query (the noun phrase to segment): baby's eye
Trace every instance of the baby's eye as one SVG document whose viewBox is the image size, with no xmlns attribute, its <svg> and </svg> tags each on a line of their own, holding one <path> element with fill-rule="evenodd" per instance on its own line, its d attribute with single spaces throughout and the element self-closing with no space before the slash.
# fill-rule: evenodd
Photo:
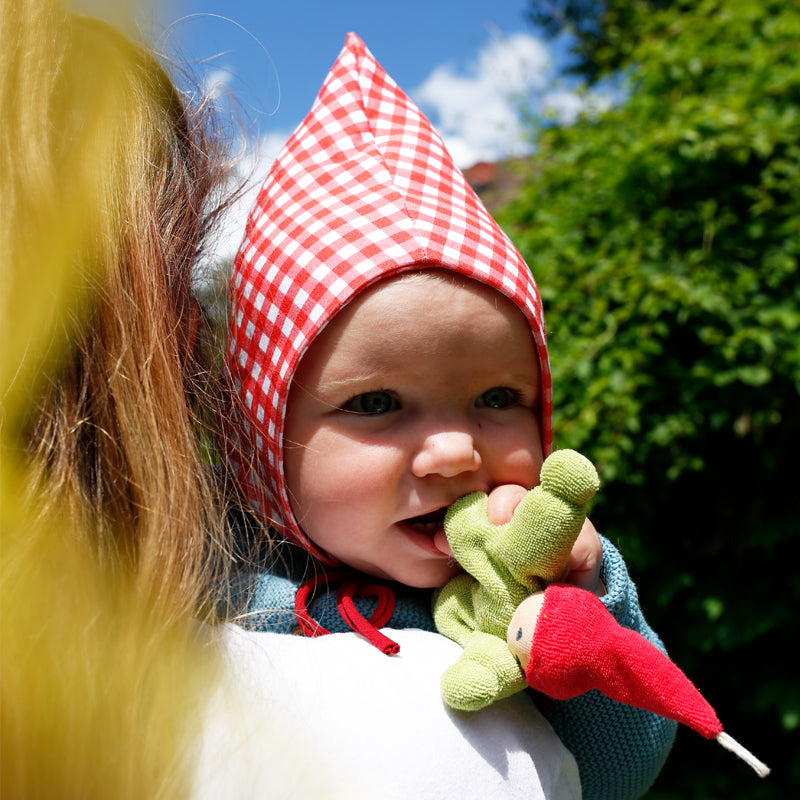
<svg viewBox="0 0 800 800">
<path fill-rule="evenodd" d="M 476 402 L 476 407 L 484 407 L 494 409 L 504 409 L 516 405 L 519 401 L 518 393 L 511 389 L 503 387 L 493 387 L 482 394 Z"/>
<path fill-rule="evenodd" d="M 399 403 L 394 395 L 388 391 L 381 390 L 379 391 L 371 391 L 360 394 L 349 400 L 343 407 L 345 410 L 359 414 L 372 415 L 377 415 L 384 414 L 399 408 Z"/>
</svg>

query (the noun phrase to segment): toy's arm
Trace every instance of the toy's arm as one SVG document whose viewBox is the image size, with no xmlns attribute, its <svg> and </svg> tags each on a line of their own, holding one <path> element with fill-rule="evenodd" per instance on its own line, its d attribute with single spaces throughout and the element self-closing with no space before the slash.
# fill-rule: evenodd
<svg viewBox="0 0 800 800">
<path fill-rule="evenodd" d="M 483 492 L 474 492 L 457 500 L 449 509 L 445 521 L 445 528 L 453 555 L 463 569 L 476 581 L 480 583 L 488 596 L 503 598 L 512 603 L 512 609 L 527 592 L 511 575 L 505 561 L 497 556 L 497 539 L 507 526 L 496 526 L 490 521 L 488 511 L 489 497 Z"/>
</svg>

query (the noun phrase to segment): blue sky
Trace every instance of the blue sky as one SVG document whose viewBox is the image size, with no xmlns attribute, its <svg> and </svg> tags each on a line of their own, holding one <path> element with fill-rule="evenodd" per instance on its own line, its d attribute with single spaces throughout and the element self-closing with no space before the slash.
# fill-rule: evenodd
<svg viewBox="0 0 800 800">
<path fill-rule="evenodd" d="M 251 151 L 267 164 L 310 107 L 348 32 L 357 32 L 386 70 L 431 119 L 458 165 L 465 168 L 481 160 L 496 160 L 530 151 L 531 145 L 521 124 L 520 108 L 551 115 L 569 123 L 589 103 L 602 109 L 609 104 L 606 94 L 580 94 L 564 77 L 566 41 L 547 42 L 526 19 L 526 10 L 534 0 L 255 0 L 71 0 L 76 5 L 129 27 L 131 15 L 139 32 L 159 50 L 186 64 L 191 72 L 217 88 L 218 103 L 225 107 L 225 97 L 234 97 Z"/>
<path fill-rule="evenodd" d="M 339 0 L 176 0 L 151 2 L 149 8 L 139 7 L 144 29 L 166 52 L 178 52 L 191 68 L 226 87 L 244 112 L 251 136 L 258 140 L 264 159 L 269 160 L 309 109 L 349 30 L 358 33 L 385 69 L 431 118 L 460 166 L 467 167 L 479 160 L 495 160 L 531 149 L 520 125 L 520 102 L 546 109 L 562 118 L 572 118 L 585 101 L 559 78 L 565 47 L 544 41 L 524 17 L 529 0 Z"/>
<path fill-rule="evenodd" d="M 167 47 L 178 45 L 190 64 L 203 63 L 207 69 L 220 68 L 228 73 L 232 93 L 249 108 L 249 114 L 261 134 L 273 131 L 280 135 L 293 129 L 306 113 L 349 31 L 357 32 L 384 67 L 411 96 L 440 68 L 465 77 L 473 76 L 481 50 L 516 33 L 534 34 L 524 17 L 527 0 L 395 0 L 391 2 L 376 0 L 174 0 L 164 4 L 156 19 L 161 26 L 173 25 L 167 32 Z M 434 118 L 438 114 L 435 98 L 425 110 Z"/>
</svg>

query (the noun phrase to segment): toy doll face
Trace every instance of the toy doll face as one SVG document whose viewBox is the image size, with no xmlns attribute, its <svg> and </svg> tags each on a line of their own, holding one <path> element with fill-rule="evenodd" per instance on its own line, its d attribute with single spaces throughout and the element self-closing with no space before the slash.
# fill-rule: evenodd
<svg viewBox="0 0 800 800">
<path fill-rule="evenodd" d="M 518 484 L 528 489 L 537 484 L 542 460 L 539 368 L 533 338 L 524 315 L 509 299 L 492 289 L 452 273 L 427 271 L 382 281 L 356 298 L 330 322 L 303 357 L 290 391 L 284 439 L 284 458 L 288 491 L 298 524 L 315 544 L 348 565 L 366 573 L 417 587 L 439 587 L 461 570 L 451 559 L 442 526 L 445 509 L 456 499 L 476 489 L 487 492 L 502 484 Z"/>
</svg>

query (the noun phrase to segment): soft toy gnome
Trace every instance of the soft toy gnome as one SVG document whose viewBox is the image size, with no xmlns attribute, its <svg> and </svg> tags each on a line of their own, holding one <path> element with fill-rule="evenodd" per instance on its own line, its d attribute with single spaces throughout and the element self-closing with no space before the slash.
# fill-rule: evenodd
<svg viewBox="0 0 800 800">
<path fill-rule="evenodd" d="M 434 621 L 439 632 L 459 643 L 464 649 L 458 660 L 446 670 L 441 679 L 442 696 L 452 708 L 475 711 L 523 689 L 527 684 L 516 659 L 506 644 L 506 630 L 519 606 L 532 594 L 542 591 L 562 574 L 586 516 L 586 504 L 596 493 L 600 483 L 595 468 L 585 457 L 572 450 L 560 450 L 551 454 L 542 465 L 539 485 L 526 495 L 517 508 L 511 521 L 503 525 L 491 525 L 488 516 L 488 498 L 485 493 L 475 492 L 455 502 L 448 511 L 445 520 L 445 530 L 453 555 L 466 572 L 452 579 L 435 594 L 433 606 Z"/>
<path fill-rule="evenodd" d="M 577 452 L 562 449 L 547 457 L 541 469 L 541 483 L 522 500 L 509 523 L 494 526 L 488 519 L 486 494 L 474 493 L 456 502 L 448 512 L 444 527 L 454 554 L 468 572 L 445 585 L 435 598 L 434 615 L 438 630 L 465 647 L 460 659 L 441 676 L 442 696 L 449 705 L 460 710 L 476 710 L 529 686 L 553 699 L 568 700 L 596 688 L 618 702 L 643 708 L 691 727 L 706 738 L 713 738 L 743 759 L 763 778 L 770 770 L 724 731 L 715 711 L 676 664 L 641 635 L 620 625 L 595 595 L 577 587 L 552 583 L 560 574 L 585 517 L 585 506 L 599 487 L 594 467 Z"/>
<path fill-rule="evenodd" d="M 350 33 L 311 110 L 279 154 L 259 194 L 236 259 L 231 283 L 232 319 L 228 359 L 237 388 L 245 423 L 237 444 L 242 465 L 239 478 L 256 510 L 287 539 L 303 547 L 325 565 L 335 565 L 335 560 L 309 540 L 295 518 L 286 489 L 283 434 L 290 386 L 304 353 L 322 329 L 347 303 L 378 281 L 407 271 L 431 268 L 450 270 L 501 292 L 520 308 L 529 323 L 538 356 L 541 380 L 542 440 L 545 454 L 550 451 L 551 384 L 540 298 L 530 270 L 455 166 L 442 141 L 424 115 L 385 72 L 359 38 Z"/>
</svg>

